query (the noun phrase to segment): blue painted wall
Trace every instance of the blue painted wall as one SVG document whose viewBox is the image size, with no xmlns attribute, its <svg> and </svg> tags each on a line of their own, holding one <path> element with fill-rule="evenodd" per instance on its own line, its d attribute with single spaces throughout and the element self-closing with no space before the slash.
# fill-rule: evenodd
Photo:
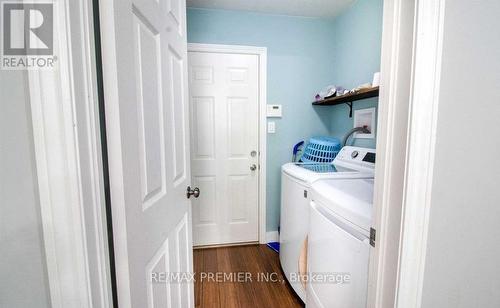
<svg viewBox="0 0 500 308">
<path fill-rule="evenodd" d="M 268 81 L 267 88 L 268 104 L 283 104 L 283 118 L 269 120 L 276 122 L 276 134 L 268 134 L 267 145 L 267 231 L 277 230 L 279 223 L 281 178 L 280 169 L 281 165 L 290 160 L 292 147 L 298 140 L 307 140 L 310 136 L 332 134 L 340 137 L 352 127 L 352 121 L 348 117 L 348 111 L 344 106 L 328 107 L 312 107 L 311 102 L 315 94 L 322 88 L 330 84 L 339 84 L 350 88 L 360 83 L 371 82 L 373 73 L 379 70 L 381 25 L 382 13 L 382 0 L 360 0 L 337 19 L 327 19 L 285 16 L 236 11 L 197 9 L 188 9 L 187 14 L 188 42 L 197 43 L 262 46 L 268 48 Z M 356 109 L 365 106 L 373 106 L 375 102 L 367 100 L 357 104 Z M 358 60 L 356 65 L 349 64 Z"/>
<path fill-rule="evenodd" d="M 368 82 L 372 82 L 374 72 L 380 71 L 382 24 L 383 6 L 383 0 L 357 0 L 347 11 L 335 18 L 333 28 L 335 33 L 336 43 L 333 51 L 334 57 L 332 76 L 335 84 L 349 89 Z M 331 135 L 342 138 L 346 132 L 353 128 L 353 118 L 349 118 L 349 109 L 346 104 L 331 107 L 333 112 L 330 130 Z M 354 102 L 354 110 L 368 108 L 377 107 L 378 98 L 371 99 Z M 353 144 L 364 147 L 375 148 L 375 139 L 355 139 Z"/>
</svg>

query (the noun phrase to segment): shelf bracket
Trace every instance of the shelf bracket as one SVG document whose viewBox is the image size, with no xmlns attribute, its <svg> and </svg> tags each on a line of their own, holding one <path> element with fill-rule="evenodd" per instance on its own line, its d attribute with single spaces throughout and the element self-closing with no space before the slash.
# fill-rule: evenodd
<svg viewBox="0 0 500 308">
<path fill-rule="evenodd" d="M 350 108 L 349 113 L 349 117 L 352 118 L 353 114 L 353 102 L 346 102 L 345 105 L 346 103 L 349 107 Z"/>
</svg>

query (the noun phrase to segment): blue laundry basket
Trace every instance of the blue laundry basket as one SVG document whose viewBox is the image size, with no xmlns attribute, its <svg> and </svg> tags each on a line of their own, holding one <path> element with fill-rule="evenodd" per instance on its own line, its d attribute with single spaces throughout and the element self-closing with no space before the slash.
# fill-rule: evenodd
<svg viewBox="0 0 500 308">
<path fill-rule="evenodd" d="M 301 158 L 301 161 L 307 163 L 311 162 L 328 163 L 332 162 L 334 160 L 341 148 L 341 143 L 339 139 L 331 137 L 323 136 L 311 137 L 307 145 Z"/>
</svg>

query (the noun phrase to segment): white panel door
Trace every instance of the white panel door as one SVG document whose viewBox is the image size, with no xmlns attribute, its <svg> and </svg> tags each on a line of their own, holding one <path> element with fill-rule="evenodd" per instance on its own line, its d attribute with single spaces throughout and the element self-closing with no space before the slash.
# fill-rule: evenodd
<svg viewBox="0 0 500 308">
<path fill-rule="evenodd" d="M 259 60 L 258 55 L 226 53 L 196 52 L 188 52 L 189 66 L 189 74 L 191 125 L 191 158 L 193 182 L 202 192 L 201 197 L 193 202 L 193 235 L 194 245 L 210 245 L 258 241 L 258 182 L 259 176 L 258 160 L 259 150 L 258 146 L 259 82 Z"/>
<path fill-rule="evenodd" d="M 108 0 L 100 1 L 104 86 L 111 198 L 118 296 L 119 307 L 194 307 L 193 281 L 172 282 L 159 278 L 162 273 L 192 273 L 192 244 L 190 202 L 185 194 L 191 178 L 190 173 L 188 118 L 186 17 L 185 0 Z"/>
</svg>

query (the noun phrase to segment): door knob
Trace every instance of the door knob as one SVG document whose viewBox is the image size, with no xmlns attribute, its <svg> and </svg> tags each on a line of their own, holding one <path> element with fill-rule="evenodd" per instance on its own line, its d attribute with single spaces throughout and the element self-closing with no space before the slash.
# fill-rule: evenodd
<svg viewBox="0 0 500 308">
<path fill-rule="evenodd" d="M 257 168 L 256 164 L 252 164 L 250 167 L 251 172 L 252 171 L 255 171 Z"/>
<path fill-rule="evenodd" d="M 200 191 L 198 187 L 196 187 L 193 189 L 189 186 L 187 187 L 187 191 L 186 195 L 188 199 L 192 196 L 195 196 L 193 197 L 198 198 L 200 194 Z"/>
</svg>

